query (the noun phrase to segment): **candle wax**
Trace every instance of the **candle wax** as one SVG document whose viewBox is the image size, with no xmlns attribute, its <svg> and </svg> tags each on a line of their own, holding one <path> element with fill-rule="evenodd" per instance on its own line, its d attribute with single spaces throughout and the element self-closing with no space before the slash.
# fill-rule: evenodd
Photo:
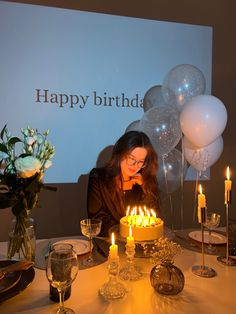
<svg viewBox="0 0 236 314">
<path fill-rule="evenodd" d="M 127 239 L 127 246 L 134 246 L 134 240 L 133 236 L 128 236 Z"/>
<path fill-rule="evenodd" d="M 198 207 L 203 208 L 207 207 L 206 206 L 206 199 L 204 194 L 198 194 Z"/>
<path fill-rule="evenodd" d="M 230 180 L 225 180 L 225 191 L 231 191 L 232 185 L 232 181 Z"/>
<path fill-rule="evenodd" d="M 118 245 L 114 244 L 112 244 L 111 246 L 110 244 L 109 253 L 109 257 L 113 259 L 117 258 L 118 254 Z"/>
</svg>

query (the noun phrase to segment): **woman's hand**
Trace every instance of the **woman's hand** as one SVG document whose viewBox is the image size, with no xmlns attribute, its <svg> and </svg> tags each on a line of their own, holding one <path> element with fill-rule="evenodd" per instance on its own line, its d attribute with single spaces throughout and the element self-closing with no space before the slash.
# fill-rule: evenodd
<svg viewBox="0 0 236 314">
<path fill-rule="evenodd" d="M 142 175 L 140 174 L 135 174 L 135 175 L 131 177 L 129 181 L 127 181 L 123 182 L 123 190 L 131 190 L 134 184 L 137 184 L 142 185 L 143 181 L 142 179 Z"/>
</svg>

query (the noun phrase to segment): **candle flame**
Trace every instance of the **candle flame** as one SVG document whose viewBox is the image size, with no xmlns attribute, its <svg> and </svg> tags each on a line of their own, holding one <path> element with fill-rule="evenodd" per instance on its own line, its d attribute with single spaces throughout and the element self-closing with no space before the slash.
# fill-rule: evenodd
<svg viewBox="0 0 236 314">
<path fill-rule="evenodd" d="M 227 166 L 226 173 L 227 180 L 230 180 L 230 171 L 229 166 Z"/>
<path fill-rule="evenodd" d="M 140 205 L 139 210 L 139 214 L 142 216 L 144 216 L 144 213 Z"/>
<path fill-rule="evenodd" d="M 112 232 L 112 237 L 111 235 L 112 241 L 111 240 L 113 246 L 115 243 L 115 239 L 114 232 Z"/>
<path fill-rule="evenodd" d="M 199 185 L 199 191 L 201 195 L 202 193 L 202 187 L 200 183 Z"/>
<path fill-rule="evenodd" d="M 130 225 L 129 232 L 129 236 L 132 237 L 132 229 Z"/>
<path fill-rule="evenodd" d="M 156 218 L 156 214 L 154 210 L 153 209 L 149 210 L 151 211 L 152 216 Z"/>
<path fill-rule="evenodd" d="M 131 208 L 130 207 L 128 212 L 127 210 L 127 222 L 130 228 L 130 231 L 133 226 L 145 227 L 155 225 L 157 223 L 156 218 L 157 220 L 157 216 L 154 210 L 152 209 L 147 209 L 146 206 L 135 206 Z M 132 236 L 131 233 L 130 236 Z"/>
<path fill-rule="evenodd" d="M 128 216 L 130 211 L 130 206 L 127 207 L 126 216 Z"/>
</svg>

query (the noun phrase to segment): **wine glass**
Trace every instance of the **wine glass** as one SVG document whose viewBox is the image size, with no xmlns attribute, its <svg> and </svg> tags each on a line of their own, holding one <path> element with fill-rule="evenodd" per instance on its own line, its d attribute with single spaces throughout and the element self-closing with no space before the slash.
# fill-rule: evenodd
<svg viewBox="0 0 236 314">
<path fill-rule="evenodd" d="M 215 249 L 216 248 L 212 246 L 212 242 L 211 235 L 213 229 L 219 226 L 220 220 L 220 214 L 213 212 L 208 212 L 206 216 L 206 223 L 205 221 L 204 226 L 208 229 L 209 235 L 207 250 L 210 253 L 214 251 Z"/>
<path fill-rule="evenodd" d="M 60 305 L 55 311 L 55 313 L 60 314 L 73 314 L 75 313 L 72 309 L 64 307 L 64 293 L 67 287 L 69 287 L 75 279 L 77 275 L 78 271 L 78 262 L 76 253 L 74 252 L 72 248 L 60 248 L 55 246 L 47 258 L 46 271 L 47 278 L 50 284 L 58 290 L 59 296 Z"/>
<path fill-rule="evenodd" d="M 89 255 L 87 259 L 83 261 L 83 264 L 86 266 L 91 266 L 96 265 L 96 261 L 93 259 L 92 252 L 92 241 L 93 237 L 98 235 L 100 233 L 101 229 L 102 221 L 99 219 L 84 219 L 80 221 L 80 223 L 81 231 L 83 235 L 89 238 L 89 251 L 90 251 Z"/>
</svg>

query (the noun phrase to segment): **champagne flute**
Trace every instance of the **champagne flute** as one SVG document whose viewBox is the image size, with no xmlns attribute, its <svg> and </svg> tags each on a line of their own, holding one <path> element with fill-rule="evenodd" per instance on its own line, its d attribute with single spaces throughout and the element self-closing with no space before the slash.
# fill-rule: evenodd
<svg viewBox="0 0 236 314">
<path fill-rule="evenodd" d="M 80 223 L 81 231 L 83 235 L 89 238 L 89 245 L 90 251 L 89 255 L 87 259 L 83 261 L 83 264 L 86 266 L 92 266 L 96 265 L 96 261 L 93 259 L 92 252 L 92 241 L 93 237 L 98 235 L 100 233 L 101 229 L 102 221 L 99 219 L 83 219 L 85 220 L 81 220 Z"/>
<path fill-rule="evenodd" d="M 215 248 L 215 247 L 212 246 L 212 238 L 211 240 L 212 234 L 212 230 L 217 227 L 219 226 L 220 220 L 220 214 L 213 212 L 208 212 L 206 216 L 206 223 L 205 221 L 204 226 L 208 229 L 209 235 L 207 250 L 210 253 L 214 252 Z"/>
<path fill-rule="evenodd" d="M 63 243 L 58 242 L 51 244 L 50 242 L 49 247 L 49 254 L 52 250 L 56 249 L 56 250 L 60 249 L 67 250 L 73 250 L 73 245 L 72 245 L 69 243 Z M 49 287 L 50 293 L 50 299 L 55 302 L 59 302 L 60 300 L 59 294 L 57 288 L 53 287 L 50 283 L 50 289 Z M 70 297 L 71 293 L 71 286 L 68 286 L 64 291 L 64 301 L 68 299 Z"/>
<path fill-rule="evenodd" d="M 50 253 L 47 259 L 46 272 L 47 278 L 50 284 L 58 290 L 60 303 L 59 308 L 55 309 L 55 313 L 60 314 L 73 314 L 75 313 L 72 309 L 64 307 L 64 293 L 67 287 L 69 287 L 75 279 L 77 275 L 78 271 L 78 262 L 76 253 L 72 249 L 60 248 L 55 247 Z"/>
</svg>

